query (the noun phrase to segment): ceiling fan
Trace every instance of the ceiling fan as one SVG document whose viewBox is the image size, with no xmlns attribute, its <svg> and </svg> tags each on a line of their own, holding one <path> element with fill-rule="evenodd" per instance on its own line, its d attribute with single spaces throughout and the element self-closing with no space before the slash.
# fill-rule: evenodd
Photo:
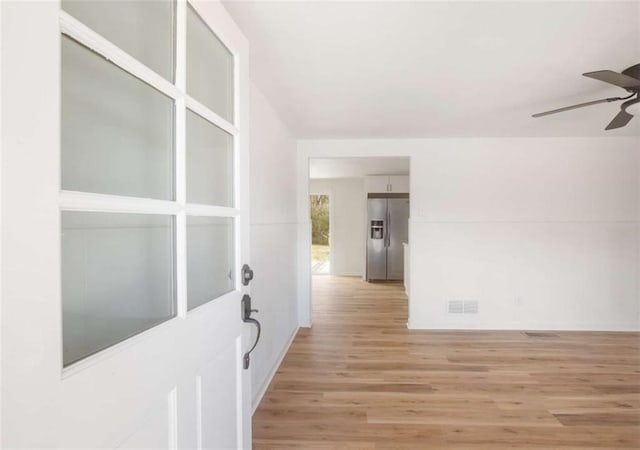
<svg viewBox="0 0 640 450">
<path fill-rule="evenodd" d="M 627 90 L 631 94 L 625 97 L 614 97 L 602 99 L 574 105 L 539 113 L 533 115 L 535 118 L 566 111 L 602 103 L 627 100 L 620 105 L 620 111 L 607 126 L 604 130 L 609 130 L 623 127 L 627 125 L 634 116 L 631 112 L 638 114 L 640 111 L 640 63 L 623 70 L 621 73 L 609 70 L 604 70 L 585 73 L 582 75 L 584 76 L 605 82 Z"/>
</svg>

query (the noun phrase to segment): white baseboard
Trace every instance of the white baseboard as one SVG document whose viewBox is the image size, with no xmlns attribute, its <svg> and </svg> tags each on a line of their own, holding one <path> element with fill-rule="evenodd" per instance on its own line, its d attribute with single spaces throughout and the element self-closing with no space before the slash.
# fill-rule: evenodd
<svg viewBox="0 0 640 450">
<path fill-rule="evenodd" d="M 364 278 L 361 272 L 343 272 L 339 273 L 333 273 L 331 274 L 335 276 L 350 277 L 360 277 Z"/>
<path fill-rule="evenodd" d="M 278 370 L 291 345 L 296 337 L 300 327 L 297 327 L 292 334 L 289 339 L 283 350 L 278 357 L 278 358 L 271 371 L 260 389 L 259 393 L 254 399 L 254 403 L 252 407 L 252 415 L 254 414 L 257 408 L 261 402 L 270 384 Z"/>
<path fill-rule="evenodd" d="M 432 322 L 418 322 L 409 320 L 406 327 L 411 330 L 452 331 L 560 331 L 615 332 L 636 332 L 640 331 L 640 327 L 627 324 L 617 323 L 607 323 L 603 324 L 591 323 L 583 323 L 556 325 L 547 323 L 516 322 L 501 324 L 492 323 L 482 324 L 466 322 L 444 322 L 436 324 Z"/>
</svg>

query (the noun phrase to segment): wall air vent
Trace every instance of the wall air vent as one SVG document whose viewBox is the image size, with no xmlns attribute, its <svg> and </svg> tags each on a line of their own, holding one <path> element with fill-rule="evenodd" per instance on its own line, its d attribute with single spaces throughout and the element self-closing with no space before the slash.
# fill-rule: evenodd
<svg viewBox="0 0 640 450">
<path fill-rule="evenodd" d="M 478 301 L 476 300 L 467 300 L 469 301 L 464 301 L 464 314 L 477 314 L 478 312 Z"/>
<path fill-rule="evenodd" d="M 464 311 L 464 301 L 460 300 L 450 300 L 448 303 L 448 313 L 451 314 L 462 314 Z"/>
<path fill-rule="evenodd" d="M 449 300 L 448 303 L 448 314 L 478 314 L 478 300 Z"/>
</svg>

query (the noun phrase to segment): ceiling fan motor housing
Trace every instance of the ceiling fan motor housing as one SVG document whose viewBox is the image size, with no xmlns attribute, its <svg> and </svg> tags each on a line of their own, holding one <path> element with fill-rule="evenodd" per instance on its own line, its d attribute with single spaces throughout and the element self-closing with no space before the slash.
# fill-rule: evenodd
<svg viewBox="0 0 640 450">
<path fill-rule="evenodd" d="M 630 67 L 629 67 L 621 72 L 624 75 L 626 75 L 636 79 L 640 80 L 640 64 L 637 64 Z M 630 92 L 634 92 L 638 93 L 640 90 L 640 88 L 627 88 L 626 90 Z"/>
<path fill-rule="evenodd" d="M 626 91 L 632 92 L 636 94 L 636 98 L 623 103 L 622 108 L 629 114 L 634 115 L 640 115 L 640 88 L 630 88 Z M 636 64 L 626 69 L 621 72 L 622 74 L 627 75 L 640 80 L 640 64 Z"/>
</svg>

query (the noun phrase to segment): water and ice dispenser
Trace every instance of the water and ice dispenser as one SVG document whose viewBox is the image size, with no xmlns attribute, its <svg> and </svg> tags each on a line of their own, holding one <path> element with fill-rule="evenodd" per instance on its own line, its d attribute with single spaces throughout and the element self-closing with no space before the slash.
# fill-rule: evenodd
<svg viewBox="0 0 640 450">
<path fill-rule="evenodd" d="M 370 235 L 371 239 L 383 239 L 384 237 L 384 221 L 382 220 L 371 220 L 370 223 Z"/>
</svg>

